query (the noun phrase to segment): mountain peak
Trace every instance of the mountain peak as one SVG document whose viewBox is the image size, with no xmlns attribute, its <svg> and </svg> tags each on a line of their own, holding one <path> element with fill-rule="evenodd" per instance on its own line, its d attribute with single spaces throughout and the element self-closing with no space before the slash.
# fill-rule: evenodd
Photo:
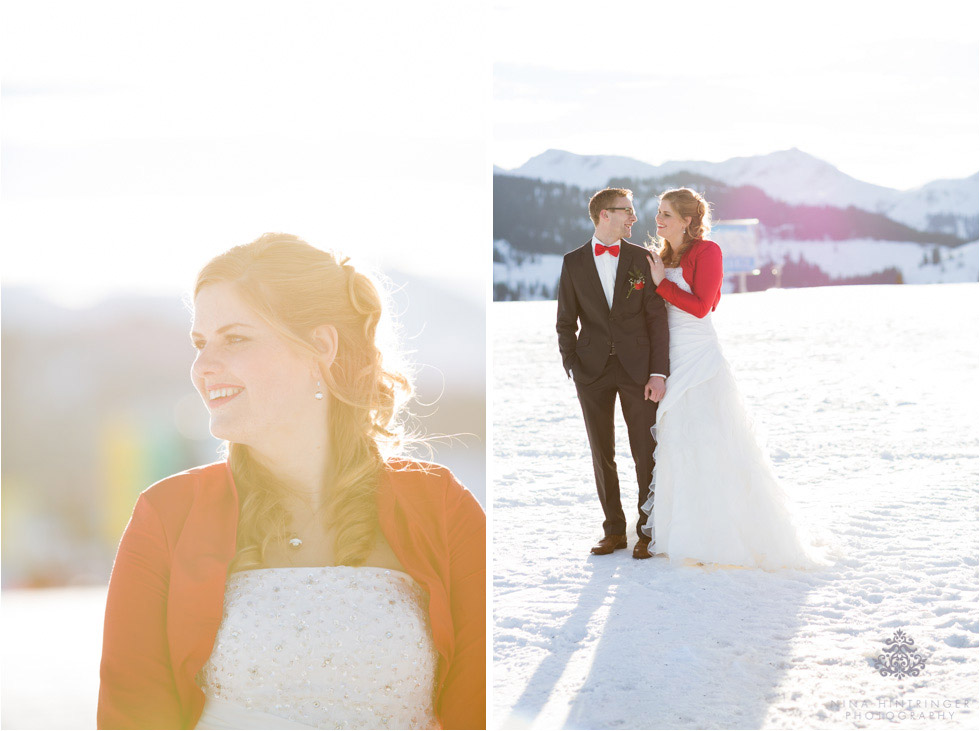
<svg viewBox="0 0 980 731">
<path fill-rule="evenodd" d="M 510 171 L 511 175 L 564 183 L 584 189 L 598 189 L 604 187 L 611 178 L 622 177 L 644 178 L 656 175 L 657 167 L 629 157 L 609 155 L 582 155 L 563 150 L 549 149 L 531 158 L 521 166 Z"/>
<path fill-rule="evenodd" d="M 769 154 L 769 156 L 778 156 L 790 158 L 796 157 L 797 158 L 812 159 L 816 160 L 816 157 L 794 146 L 788 149 L 775 151 Z"/>
<path fill-rule="evenodd" d="M 742 160 L 761 160 L 774 161 L 787 164 L 801 164 L 816 165 L 836 169 L 832 164 L 824 160 L 802 150 L 796 147 L 792 147 L 788 149 L 775 151 L 767 154 L 742 158 L 732 158 Z"/>
<path fill-rule="evenodd" d="M 552 162 L 563 161 L 581 158 L 582 156 L 563 150 L 550 148 L 543 152 L 529 159 L 525 165 L 533 161 L 539 161 Z"/>
<path fill-rule="evenodd" d="M 775 199 L 792 204 L 850 206 L 886 215 L 913 228 L 951 233 L 955 221 L 956 235 L 962 238 L 975 237 L 977 201 L 977 173 L 964 179 L 935 181 L 912 191 L 901 191 L 861 181 L 841 171 L 834 165 L 796 147 L 763 154 L 733 158 L 720 162 L 674 160 L 657 166 L 632 158 L 608 155 L 581 155 L 563 150 L 549 149 L 506 174 L 575 186 L 585 191 L 603 188 L 614 178 L 648 179 L 687 173 L 706 176 L 730 186 L 751 185 L 762 190 Z"/>
</svg>

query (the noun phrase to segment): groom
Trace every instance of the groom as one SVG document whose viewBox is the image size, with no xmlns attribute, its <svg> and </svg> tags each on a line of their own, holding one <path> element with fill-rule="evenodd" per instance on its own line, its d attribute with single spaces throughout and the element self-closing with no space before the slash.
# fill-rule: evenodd
<svg viewBox="0 0 980 731">
<path fill-rule="evenodd" d="M 602 555 L 627 547 L 626 520 L 621 502 L 614 443 L 614 408 L 617 393 L 627 428 L 639 488 L 638 509 L 647 499 L 652 478 L 654 441 L 651 432 L 656 416 L 656 405 L 665 395 L 665 379 L 668 374 L 668 325 L 665 305 L 651 281 L 645 249 L 626 241 L 636 220 L 630 189 L 608 188 L 597 192 L 590 200 L 589 213 L 596 230 L 587 244 L 565 255 L 559 283 L 557 325 L 559 348 L 566 374 L 574 378 L 590 444 L 598 495 L 605 517 L 603 524 L 604 536 L 590 551 Z M 633 558 L 650 558 L 650 538 L 641 531 L 647 517 L 640 510 Z"/>
</svg>

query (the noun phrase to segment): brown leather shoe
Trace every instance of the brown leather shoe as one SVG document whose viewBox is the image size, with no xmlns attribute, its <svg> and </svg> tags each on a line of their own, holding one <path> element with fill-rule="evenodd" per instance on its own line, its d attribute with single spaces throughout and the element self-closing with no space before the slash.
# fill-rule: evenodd
<svg viewBox="0 0 980 731">
<path fill-rule="evenodd" d="M 649 541 L 638 540 L 633 549 L 633 558 L 638 559 L 645 559 L 653 557 L 653 555 L 649 549 L 651 542 Z"/>
<path fill-rule="evenodd" d="M 591 553 L 595 555 L 604 555 L 612 553 L 615 549 L 622 549 L 627 547 L 627 539 L 625 535 L 615 535 L 613 536 L 607 536 L 600 540 L 591 548 Z"/>
</svg>

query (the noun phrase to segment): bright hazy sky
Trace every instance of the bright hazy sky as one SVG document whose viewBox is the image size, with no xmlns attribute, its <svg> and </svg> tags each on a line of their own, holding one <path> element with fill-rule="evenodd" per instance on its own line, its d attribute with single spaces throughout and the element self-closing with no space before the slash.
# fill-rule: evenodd
<svg viewBox="0 0 980 731">
<path fill-rule="evenodd" d="M 978 14 L 973 3 L 910 3 L 532 2 L 236 2 L 48 2 L 7 0 L 0 11 L 2 283 L 39 285 L 63 301 L 85 302 L 121 290 L 168 294 L 188 286 L 200 265 L 214 254 L 272 229 L 296 233 L 321 246 L 337 246 L 379 267 L 440 276 L 447 284 L 482 295 L 489 279 L 492 197 L 490 162 L 510 168 L 551 147 L 586 154 L 621 154 L 656 163 L 671 159 L 719 160 L 797 146 L 864 180 L 899 188 L 974 173 L 978 166 Z"/>
<path fill-rule="evenodd" d="M 494 15 L 494 164 L 511 169 L 551 147 L 581 154 L 621 154 L 655 164 L 686 159 L 715 161 L 797 147 L 862 180 L 898 189 L 913 188 L 935 179 L 965 177 L 980 169 L 980 2 L 751 2 L 571 2 L 497 2 Z"/>
<path fill-rule="evenodd" d="M 9 2 L 4 2 L 0 24 L 0 63 L 2 67 L 2 283 L 37 285 L 62 301 L 81 304 L 121 290 L 168 294 L 190 286 L 198 269 L 213 255 L 268 231 L 293 232 L 322 247 L 338 247 L 385 269 L 432 275 L 483 300 L 490 260 L 490 101 L 493 72 L 484 38 L 490 6 L 466 3 L 202 2 Z"/>
</svg>

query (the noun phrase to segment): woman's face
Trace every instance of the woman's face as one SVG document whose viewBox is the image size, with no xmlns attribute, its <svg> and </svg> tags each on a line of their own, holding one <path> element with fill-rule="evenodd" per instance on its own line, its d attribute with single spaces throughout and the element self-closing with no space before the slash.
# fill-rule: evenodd
<svg viewBox="0 0 980 731">
<path fill-rule="evenodd" d="M 197 354 L 191 369 L 192 380 L 210 413 L 210 430 L 214 437 L 272 452 L 281 444 L 323 416 L 323 402 L 314 398 L 317 380 L 315 358 L 311 355 L 302 353 L 262 319 L 244 302 L 230 283 L 220 282 L 205 286 L 196 296 L 191 337 Z"/>
<path fill-rule="evenodd" d="M 679 217 L 671 204 L 666 200 L 661 200 L 656 218 L 657 230 L 658 236 L 666 239 L 675 245 L 679 245 L 683 243 L 683 233 L 687 226 L 690 222 L 690 218 L 683 219 Z"/>
</svg>

